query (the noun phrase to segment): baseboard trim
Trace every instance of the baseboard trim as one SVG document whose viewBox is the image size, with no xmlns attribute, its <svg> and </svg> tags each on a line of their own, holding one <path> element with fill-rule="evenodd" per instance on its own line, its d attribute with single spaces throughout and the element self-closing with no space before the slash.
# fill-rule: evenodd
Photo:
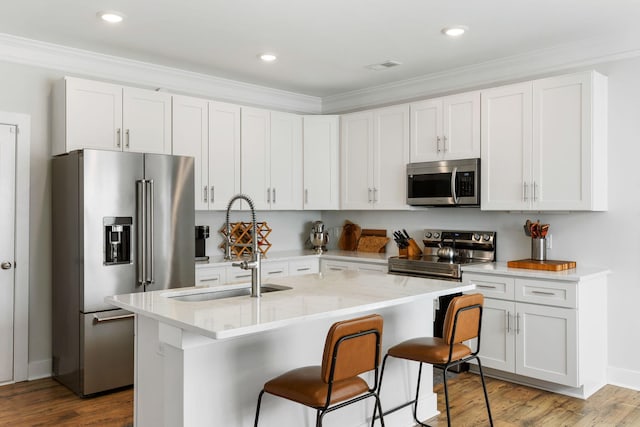
<svg viewBox="0 0 640 427">
<path fill-rule="evenodd" d="M 52 359 L 46 359 L 44 360 L 29 362 L 28 369 L 28 379 L 29 381 L 43 378 L 52 377 Z"/>
<path fill-rule="evenodd" d="M 612 367 L 608 367 L 607 372 L 607 382 L 612 385 L 632 389 L 640 392 L 640 371 L 636 371 L 627 369 Z"/>
</svg>

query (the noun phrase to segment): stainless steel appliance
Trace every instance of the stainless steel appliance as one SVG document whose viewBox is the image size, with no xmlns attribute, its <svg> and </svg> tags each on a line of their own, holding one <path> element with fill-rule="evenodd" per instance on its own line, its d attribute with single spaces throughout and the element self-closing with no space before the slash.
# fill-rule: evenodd
<svg viewBox="0 0 640 427">
<path fill-rule="evenodd" d="M 92 150 L 79 150 L 57 157 L 52 160 L 53 296 L 53 377 L 79 395 L 84 396 L 133 384 L 133 314 L 104 302 L 105 296 L 195 285 L 193 232 L 195 228 L 193 158 L 162 155 Z"/>
<path fill-rule="evenodd" d="M 310 233 L 309 238 L 312 248 L 316 253 L 321 254 L 327 250 L 328 238 L 328 234 L 322 221 L 316 221 L 312 223 L 312 228 Z"/>
<path fill-rule="evenodd" d="M 422 256 L 415 257 L 393 256 L 389 258 L 388 265 L 389 273 L 401 274 L 461 281 L 462 274 L 461 267 L 464 265 L 494 261 L 497 243 L 497 232 L 488 231 L 432 230 L 434 229 L 426 229 L 423 235 L 424 250 Z"/>
<path fill-rule="evenodd" d="M 464 160 L 452 160 L 416 163 L 407 164 L 407 204 L 417 206 L 465 206 L 472 207 L 480 205 L 480 159 L 468 159 Z"/>
<path fill-rule="evenodd" d="M 209 226 L 204 225 L 200 225 L 195 227 L 195 256 L 196 262 L 206 262 L 210 259 L 206 254 L 206 239 L 210 237 L 209 230 Z"/>
</svg>

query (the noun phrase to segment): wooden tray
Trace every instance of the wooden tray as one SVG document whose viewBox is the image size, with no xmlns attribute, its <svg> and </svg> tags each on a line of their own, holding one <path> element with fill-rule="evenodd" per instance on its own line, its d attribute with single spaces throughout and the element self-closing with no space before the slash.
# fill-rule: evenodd
<svg viewBox="0 0 640 427">
<path fill-rule="evenodd" d="M 521 260 L 507 261 L 507 266 L 511 268 L 518 268 L 539 270 L 554 271 L 560 271 L 569 269 L 576 268 L 576 261 L 548 260 L 543 261 L 531 259 L 523 259 Z"/>
</svg>

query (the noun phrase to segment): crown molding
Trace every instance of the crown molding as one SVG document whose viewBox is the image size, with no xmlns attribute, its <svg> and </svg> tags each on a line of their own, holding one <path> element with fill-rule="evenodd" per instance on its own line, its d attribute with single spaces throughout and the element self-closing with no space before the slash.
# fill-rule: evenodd
<svg viewBox="0 0 640 427">
<path fill-rule="evenodd" d="M 292 112 L 316 114 L 321 112 L 321 98 L 212 76 L 144 62 L 48 43 L 0 33 L 0 60 L 56 70 L 78 76 L 111 80 L 145 87 L 162 88 L 172 92 L 188 94 L 199 97 Z"/>
<path fill-rule="evenodd" d="M 625 37 L 611 36 L 605 38 L 589 39 L 574 43 L 570 43 L 499 59 L 382 85 L 325 97 L 322 100 L 322 114 L 339 113 L 408 101 L 449 93 L 497 85 L 567 70 L 592 66 L 596 64 L 631 58 L 640 56 L 640 37 L 629 34 Z"/>
</svg>

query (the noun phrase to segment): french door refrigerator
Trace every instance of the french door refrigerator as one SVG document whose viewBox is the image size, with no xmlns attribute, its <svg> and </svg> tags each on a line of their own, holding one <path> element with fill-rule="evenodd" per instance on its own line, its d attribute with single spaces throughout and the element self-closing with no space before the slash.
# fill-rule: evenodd
<svg viewBox="0 0 640 427">
<path fill-rule="evenodd" d="M 93 150 L 85 149 L 54 157 L 52 161 L 52 226 L 53 376 L 81 397 L 132 384 L 134 372 L 134 314 L 105 303 L 106 296 L 195 285 L 194 202 L 194 159 L 190 157 Z"/>
</svg>

